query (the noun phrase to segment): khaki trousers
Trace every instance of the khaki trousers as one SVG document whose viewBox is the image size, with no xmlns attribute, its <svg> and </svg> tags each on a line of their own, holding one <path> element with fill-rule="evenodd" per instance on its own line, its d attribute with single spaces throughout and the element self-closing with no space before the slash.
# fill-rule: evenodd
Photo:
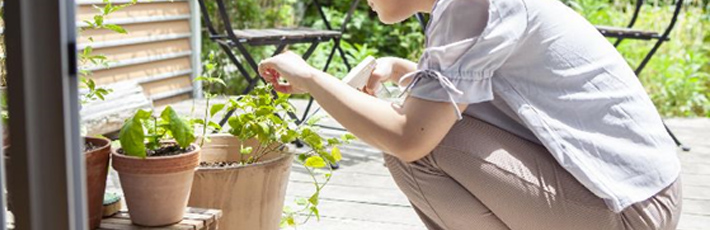
<svg viewBox="0 0 710 230">
<path fill-rule="evenodd" d="M 620 213 L 615 213 L 608 209 L 603 200 L 594 195 L 564 169 L 558 163 L 544 147 L 525 140 L 489 124 L 465 115 L 463 120 L 457 122 L 444 139 L 428 156 L 417 161 L 408 163 L 385 153 L 385 161 L 398 186 L 408 198 L 420 218 L 429 229 L 446 229 L 450 230 L 469 229 L 545 229 L 675 229 L 681 213 L 681 190 L 680 181 L 675 182 L 651 198 L 628 207 Z"/>
</svg>

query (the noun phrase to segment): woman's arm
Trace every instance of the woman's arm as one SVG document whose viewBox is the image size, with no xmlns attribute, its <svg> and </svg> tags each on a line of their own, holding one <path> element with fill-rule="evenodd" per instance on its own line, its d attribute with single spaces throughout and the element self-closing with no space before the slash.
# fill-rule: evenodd
<svg viewBox="0 0 710 230">
<path fill-rule="evenodd" d="M 444 137 L 458 118 L 452 113 L 452 104 L 445 102 L 435 102 L 411 97 L 407 98 L 401 107 L 389 102 L 371 96 L 352 88 L 324 72 L 316 71 L 304 87 L 329 114 L 349 131 L 362 140 L 375 147 L 408 162 L 417 160 L 429 154 Z M 468 106 L 460 103 L 459 107 L 462 111 Z"/>
<path fill-rule="evenodd" d="M 299 56 L 291 52 L 287 52 L 262 61 L 259 66 L 259 73 L 267 81 L 273 84 L 276 90 L 285 93 L 302 93 L 309 92 L 322 107 L 336 120 L 348 130 L 365 142 L 374 146 L 405 161 L 415 161 L 429 154 L 444 137 L 457 119 L 451 104 L 447 102 L 435 102 L 410 97 L 400 106 L 371 96 L 349 86 L 338 79 L 310 66 Z M 467 106 L 462 104 L 459 107 L 462 112 Z M 280 78 L 286 79 L 288 83 L 280 82 Z"/>
</svg>

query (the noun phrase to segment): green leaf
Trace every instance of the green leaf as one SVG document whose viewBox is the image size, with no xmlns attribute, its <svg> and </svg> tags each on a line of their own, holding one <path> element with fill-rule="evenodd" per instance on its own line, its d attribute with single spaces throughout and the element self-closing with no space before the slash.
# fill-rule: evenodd
<svg viewBox="0 0 710 230">
<path fill-rule="evenodd" d="M 103 15 L 95 15 L 94 18 L 94 22 L 97 27 L 99 27 L 103 26 L 103 22 L 104 18 Z"/>
<path fill-rule="evenodd" d="M 314 193 L 308 200 L 310 204 L 311 203 L 313 205 L 317 206 L 319 202 L 319 193 L 318 192 Z"/>
<path fill-rule="evenodd" d="M 259 116 L 263 116 L 268 115 L 273 113 L 274 108 L 270 106 L 260 106 L 256 111 L 256 115 Z"/>
<path fill-rule="evenodd" d="M 305 198 L 301 197 L 300 197 L 296 199 L 295 202 L 298 205 L 303 206 L 307 204 L 308 202 Z"/>
<path fill-rule="evenodd" d="M 251 153 L 253 149 L 252 147 L 248 146 L 247 147 L 241 146 L 240 153 L 246 155 Z"/>
<path fill-rule="evenodd" d="M 143 120 L 151 118 L 152 114 L 152 112 L 148 110 L 143 110 L 141 109 L 137 111 L 133 118 L 134 120 L 136 119 Z"/>
<path fill-rule="evenodd" d="M 308 156 L 309 155 L 303 154 L 299 154 L 298 157 L 298 161 L 301 162 L 305 162 Z"/>
<path fill-rule="evenodd" d="M 227 85 L 223 80 L 219 78 L 215 78 L 215 80 L 213 80 L 223 86 L 227 86 Z"/>
<path fill-rule="evenodd" d="M 211 121 L 209 121 L 208 126 L 216 130 L 220 130 L 222 128 L 218 123 Z"/>
<path fill-rule="evenodd" d="M 243 124 L 241 121 L 240 116 L 233 116 L 228 119 L 228 123 L 231 128 L 229 133 L 235 136 L 241 136 L 243 129 Z"/>
<path fill-rule="evenodd" d="M 261 123 L 258 123 L 259 131 L 259 133 L 265 135 L 269 135 L 270 133 L 270 128 L 267 124 L 263 123 L 259 122 Z"/>
<path fill-rule="evenodd" d="M 318 116 L 314 116 L 308 119 L 306 123 L 311 126 L 315 125 L 317 123 L 325 117 L 325 115 L 316 115 Z"/>
<path fill-rule="evenodd" d="M 298 133 L 295 131 L 291 130 L 287 130 L 285 134 L 282 135 L 280 139 L 282 143 L 289 143 L 295 141 L 297 138 Z"/>
<path fill-rule="evenodd" d="M 293 209 L 289 206 L 287 206 L 285 205 L 282 210 L 282 212 L 286 214 L 290 214 L 295 213 Z"/>
<path fill-rule="evenodd" d="M 205 69 L 206 71 L 210 71 L 214 69 L 215 68 L 215 64 L 211 63 L 206 63 L 205 65 Z"/>
<path fill-rule="evenodd" d="M 186 120 L 179 117 L 172 107 L 167 106 L 160 115 L 163 120 L 168 122 L 168 129 L 177 142 L 181 148 L 187 148 L 191 143 L 195 141 L 194 131 L 192 126 Z"/>
<path fill-rule="evenodd" d="M 341 141 L 337 138 L 330 138 L 326 141 L 328 141 L 328 145 L 332 146 L 341 144 Z"/>
<path fill-rule="evenodd" d="M 219 104 L 215 104 L 211 106 L 210 111 L 210 117 L 212 117 L 217 113 L 223 109 L 226 105 L 221 103 Z"/>
<path fill-rule="evenodd" d="M 90 56 L 93 50 L 92 46 L 86 46 L 83 51 L 83 54 L 86 56 Z"/>
<path fill-rule="evenodd" d="M 279 125 L 279 124 L 283 124 L 284 122 L 281 118 L 272 114 L 271 113 L 268 117 L 269 120 L 273 123 Z"/>
<path fill-rule="evenodd" d="M 350 133 L 346 133 L 341 136 L 341 139 L 347 143 L 348 143 L 353 140 L 357 140 L 357 137 Z"/>
<path fill-rule="evenodd" d="M 322 157 L 318 156 L 311 156 L 307 158 L 304 165 L 308 167 L 317 168 L 322 168 L 326 166 L 326 162 L 325 161 Z"/>
<path fill-rule="evenodd" d="M 339 162 L 342 158 L 341 152 L 337 146 L 336 146 L 332 148 L 331 153 L 332 157 L 334 158 L 335 162 Z"/>
<path fill-rule="evenodd" d="M 194 124 L 204 125 L 204 121 L 203 119 L 195 118 L 196 119 L 191 119 L 191 122 Z"/>
<path fill-rule="evenodd" d="M 310 208 L 311 212 L 315 215 L 317 220 L 319 221 L 320 219 L 319 211 L 316 206 L 311 206 Z"/>
<path fill-rule="evenodd" d="M 95 89 L 95 83 L 92 79 L 88 79 L 86 82 L 87 86 L 88 87 L 90 91 L 94 91 Z"/>
<path fill-rule="evenodd" d="M 316 135 L 310 135 L 303 137 L 303 141 L 308 145 L 315 149 L 319 149 L 323 148 L 322 138 L 320 136 Z"/>
<path fill-rule="evenodd" d="M 139 157 L 144 158 L 146 157 L 146 147 L 144 142 L 145 138 L 145 134 L 142 122 L 143 119 L 146 119 L 143 114 L 144 110 L 140 110 L 130 119 L 126 120 L 119 134 L 119 140 L 124 151 L 126 155 Z"/>
<path fill-rule="evenodd" d="M 103 27 L 118 33 L 122 34 L 126 34 L 127 32 L 124 28 L 118 25 L 114 24 L 104 24 Z"/>
<path fill-rule="evenodd" d="M 192 81 L 208 81 L 209 78 L 204 76 L 199 76 L 193 79 L 195 80 Z"/>
<path fill-rule="evenodd" d="M 105 4 L 105 6 L 104 6 L 102 14 L 107 15 L 111 7 L 111 2 L 108 0 L 103 0 L 103 4 Z"/>
<path fill-rule="evenodd" d="M 336 163 L 335 159 L 333 157 L 330 153 L 320 150 L 322 151 L 318 151 L 318 155 L 325 159 L 326 160 L 330 163 L 332 164 Z"/>
</svg>

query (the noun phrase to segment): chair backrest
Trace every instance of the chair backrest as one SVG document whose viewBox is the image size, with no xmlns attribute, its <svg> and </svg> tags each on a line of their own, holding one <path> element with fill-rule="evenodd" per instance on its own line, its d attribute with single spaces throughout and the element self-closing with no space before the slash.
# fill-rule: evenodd
<svg viewBox="0 0 710 230">
<path fill-rule="evenodd" d="M 227 12 L 224 0 L 198 0 L 202 16 L 209 33 L 211 39 L 217 39 L 229 37 L 235 37 L 232 30 L 232 26 L 229 15 Z M 216 1 L 217 5 L 217 10 L 222 23 L 224 26 L 224 31 L 218 31 L 211 17 L 205 1 Z M 353 0 L 351 3 L 345 18 L 339 29 L 340 33 L 344 33 L 348 24 L 352 18 L 353 13 L 360 1 L 361 0 Z M 333 30 L 329 20 L 325 14 L 319 1 L 320 0 L 312 0 L 317 9 L 320 16 L 328 30 Z"/>
<path fill-rule="evenodd" d="M 345 33 L 348 24 L 352 18 L 352 15 L 357 7 L 358 3 L 359 5 L 360 0 L 353 0 L 351 3 L 345 18 L 341 24 L 341 26 L 338 30 L 342 33 Z M 314 5 L 315 5 L 318 10 L 319 14 L 324 22 L 325 25 L 328 30 L 333 30 L 332 26 L 330 24 L 330 20 L 328 20 L 320 4 L 319 0 L 313 0 Z"/>
<path fill-rule="evenodd" d="M 209 0 L 198 0 L 201 12 L 202 17 L 204 22 L 207 27 L 211 39 L 215 39 L 224 38 L 230 35 L 233 35 L 231 23 L 229 16 L 226 11 L 226 8 L 223 0 L 214 0 L 217 4 L 217 9 L 219 13 L 221 19 L 224 26 L 224 31 L 220 32 L 216 29 L 215 25 L 212 20 L 210 15 L 211 15 L 206 5 L 206 1 L 211 1 Z"/>
</svg>

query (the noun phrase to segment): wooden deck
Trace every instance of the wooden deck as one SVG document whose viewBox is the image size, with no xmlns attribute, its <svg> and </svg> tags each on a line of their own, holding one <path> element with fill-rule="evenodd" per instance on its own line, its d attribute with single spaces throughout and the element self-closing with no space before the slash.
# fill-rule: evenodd
<svg viewBox="0 0 710 230">
<path fill-rule="evenodd" d="M 406 198 L 398 189 L 383 164 L 382 153 L 360 142 L 355 142 L 342 149 L 343 159 L 341 166 L 333 175 L 332 182 L 321 192 L 321 202 L 319 206 L 322 217 L 321 221 L 312 221 L 297 228 L 299 229 L 321 229 L 356 230 L 367 229 L 372 230 L 425 229 L 412 209 Z M 667 124 L 685 144 L 692 147 L 692 152 L 678 152 L 683 166 L 682 174 L 684 203 L 683 212 L 678 229 L 710 229 L 710 119 L 704 118 L 695 119 L 667 119 Z M 304 170 L 297 165 L 294 165 L 287 191 L 287 205 L 294 197 L 310 195 L 313 188 Z M 191 112 L 193 103 L 189 100 L 172 106 L 179 111 Z M 339 131 L 323 129 L 322 133 L 326 135 L 340 135 Z M 305 101 L 293 101 L 297 108 L 303 108 Z M 329 125 L 337 125 L 334 121 L 326 119 L 323 122 Z M 195 111 L 200 111 L 198 101 Z"/>
</svg>

